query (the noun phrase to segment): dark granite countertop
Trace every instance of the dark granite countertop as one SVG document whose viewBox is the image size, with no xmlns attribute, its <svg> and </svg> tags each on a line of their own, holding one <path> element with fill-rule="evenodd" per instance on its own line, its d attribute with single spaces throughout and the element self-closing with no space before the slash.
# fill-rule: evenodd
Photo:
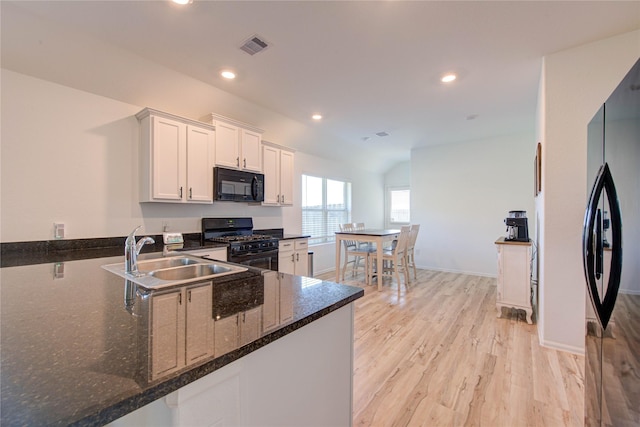
<svg viewBox="0 0 640 427">
<path fill-rule="evenodd" d="M 149 318 L 137 311 L 145 292 L 135 292 L 135 304 L 125 307 L 126 285 L 124 279 L 103 269 L 101 265 L 123 262 L 123 256 L 107 249 L 88 249 L 80 252 L 74 251 L 51 258 L 45 255 L 3 252 L 3 256 L 12 256 L 21 262 L 6 262 L 0 270 L 1 386 L 0 425 L 103 425 L 170 393 L 296 330 L 361 297 L 363 289 L 330 282 L 279 273 L 270 273 L 293 290 L 285 303 L 292 304 L 293 318 L 264 333 L 262 328 L 257 339 L 242 347 L 228 350 L 223 354 L 215 354 L 199 363 L 150 382 L 138 376 L 149 362 L 140 352 L 140 343 L 149 339 L 140 332 L 148 330 Z M 219 297 L 218 309 L 226 313 L 238 304 L 236 297 L 224 297 L 232 276 L 213 281 L 213 294 Z M 244 276 L 262 277 L 258 271 L 250 269 Z"/>
<path fill-rule="evenodd" d="M 297 239 L 310 238 L 310 235 L 299 235 L 285 234 L 279 239 L 282 240 L 288 240 Z"/>
</svg>

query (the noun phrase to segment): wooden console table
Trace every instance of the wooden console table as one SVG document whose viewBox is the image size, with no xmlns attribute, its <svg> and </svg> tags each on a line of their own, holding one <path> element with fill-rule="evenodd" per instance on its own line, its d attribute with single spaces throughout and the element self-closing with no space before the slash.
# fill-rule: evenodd
<svg viewBox="0 0 640 427">
<path fill-rule="evenodd" d="M 531 300 L 532 295 L 531 290 L 531 272 L 532 242 L 509 241 L 502 237 L 495 242 L 497 248 L 498 254 L 497 297 L 496 305 L 498 312 L 498 317 L 501 317 L 502 311 L 502 307 L 510 307 L 525 310 L 527 323 L 532 324 L 532 314 L 533 312 Z"/>
</svg>

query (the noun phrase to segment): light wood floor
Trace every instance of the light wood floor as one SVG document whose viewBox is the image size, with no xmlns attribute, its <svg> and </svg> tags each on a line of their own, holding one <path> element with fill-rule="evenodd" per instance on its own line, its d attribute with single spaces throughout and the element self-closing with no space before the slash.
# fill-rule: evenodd
<svg viewBox="0 0 640 427">
<path fill-rule="evenodd" d="M 385 279 L 384 291 L 378 292 L 373 287 L 364 285 L 362 275 L 352 278 L 348 272 L 345 283 L 363 287 L 366 295 L 355 303 L 354 426 L 583 426 L 583 385 L 584 357 L 539 346 L 536 325 L 527 325 L 523 312 L 506 310 L 502 319 L 496 316 L 496 280 L 491 278 L 418 269 L 418 277 L 406 292 L 402 285 L 399 301 L 395 281 Z M 335 280 L 332 272 L 318 276 L 326 280 Z"/>
</svg>

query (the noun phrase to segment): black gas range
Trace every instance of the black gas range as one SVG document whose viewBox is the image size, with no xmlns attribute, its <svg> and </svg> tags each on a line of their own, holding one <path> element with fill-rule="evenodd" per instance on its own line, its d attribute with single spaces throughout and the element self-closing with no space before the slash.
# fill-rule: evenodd
<svg viewBox="0 0 640 427">
<path fill-rule="evenodd" d="M 278 244 L 279 240 L 271 235 L 253 233 L 253 219 L 246 218 L 202 218 L 202 242 L 203 246 L 209 243 L 224 243 L 228 245 L 227 256 L 227 261 L 259 268 L 278 271 Z"/>
</svg>

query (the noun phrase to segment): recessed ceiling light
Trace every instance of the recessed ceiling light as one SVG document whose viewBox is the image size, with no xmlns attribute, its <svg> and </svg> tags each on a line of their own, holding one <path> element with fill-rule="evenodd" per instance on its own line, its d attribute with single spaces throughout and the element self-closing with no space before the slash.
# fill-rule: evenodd
<svg viewBox="0 0 640 427">
<path fill-rule="evenodd" d="M 313 114 L 312 117 L 313 120 L 317 120 L 317 121 L 322 119 L 322 115 L 320 114 Z"/>
<path fill-rule="evenodd" d="M 457 77 L 457 75 L 453 73 L 449 73 L 444 75 L 441 77 L 441 82 L 445 83 L 449 83 L 454 81 Z"/>
<path fill-rule="evenodd" d="M 190 4 L 194 1 L 192 0 L 172 0 L 172 2 L 181 5 L 185 5 Z"/>
<path fill-rule="evenodd" d="M 230 80 L 235 78 L 236 76 L 236 74 L 232 71 L 228 70 L 224 70 L 220 73 L 223 78 L 228 79 Z"/>
</svg>

